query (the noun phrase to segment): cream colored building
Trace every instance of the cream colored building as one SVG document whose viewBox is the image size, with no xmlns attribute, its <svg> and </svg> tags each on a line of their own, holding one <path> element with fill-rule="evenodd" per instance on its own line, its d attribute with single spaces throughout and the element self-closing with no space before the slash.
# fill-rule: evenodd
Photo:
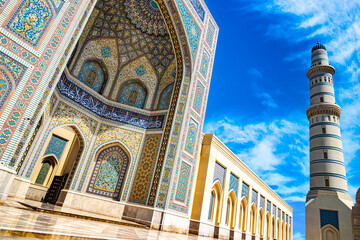
<svg viewBox="0 0 360 240">
<path fill-rule="evenodd" d="M 224 239 L 267 239 L 288 240 L 292 239 L 292 212 L 292 208 L 282 199 L 248 167 L 216 137 L 212 134 L 207 134 L 203 136 L 203 140 L 198 170 L 190 224 L 190 232 L 195 234 L 218 237 Z"/>
</svg>

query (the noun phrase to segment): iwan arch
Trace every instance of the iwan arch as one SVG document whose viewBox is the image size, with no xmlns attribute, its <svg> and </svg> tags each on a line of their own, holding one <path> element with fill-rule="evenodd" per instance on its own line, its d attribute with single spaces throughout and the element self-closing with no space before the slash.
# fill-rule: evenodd
<svg viewBox="0 0 360 240">
<path fill-rule="evenodd" d="M 2 91 L 0 97 L 0 199 L 29 199 L 48 202 L 67 208 L 93 212 L 135 221 L 168 231 L 188 232 L 192 223 L 204 221 L 198 218 L 190 222 L 199 167 L 202 138 L 202 129 L 219 28 L 202 0 L 102 0 L 94 1 L 22 0 L 14 1 L 6 0 L 0 4 L 0 82 Z M 252 205 L 239 200 L 234 191 L 225 202 L 218 194 L 217 210 L 228 206 L 229 217 L 224 221 L 225 211 L 218 210 L 211 219 L 203 220 L 222 236 L 227 236 L 236 230 L 245 236 L 271 234 L 270 228 L 257 227 L 266 220 L 269 226 L 277 219 L 278 229 L 291 217 L 291 208 L 260 180 L 256 179 L 257 184 L 247 183 L 248 190 L 269 192 L 284 212 L 275 218 L 275 211 L 263 206 L 260 212 L 260 196 Z M 242 218 L 252 218 L 242 225 L 238 222 L 237 209 L 242 209 Z M 285 240 L 290 238 L 292 232 L 283 230 Z M 204 176 L 212 180 L 214 173 L 213 169 Z M 221 187 L 223 194 L 229 182 L 224 181 Z M 230 173 L 223 171 L 223 178 L 228 177 Z M 237 186 L 239 193 L 241 188 L 240 177 Z M 240 201 L 246 205 L 239 208 Z"/>
</svg>

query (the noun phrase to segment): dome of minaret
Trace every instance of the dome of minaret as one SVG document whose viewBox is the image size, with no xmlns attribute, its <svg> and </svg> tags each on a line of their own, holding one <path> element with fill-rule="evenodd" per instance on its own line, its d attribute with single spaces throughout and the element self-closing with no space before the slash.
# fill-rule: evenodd
<svg viewBox="0 0 360 240">
<path fill-rule="evenodd" d="M 316 45 L 312 48 L 312 52 L 316 51 L 314 50 L 322 49 L 326 50 L 325 46 L 318 41 Z"/>
<path fill-rule="evenodd" d="M 359 188 L 356 195 L 356 203 L 359 204 L 360 204 L 360 188 Z"/>
</svg>

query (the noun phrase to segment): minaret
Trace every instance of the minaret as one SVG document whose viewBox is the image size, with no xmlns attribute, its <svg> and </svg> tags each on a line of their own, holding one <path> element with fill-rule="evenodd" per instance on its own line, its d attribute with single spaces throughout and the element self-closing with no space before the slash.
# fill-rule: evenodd
<svg viewBox="0 0 360 240">
<path fill-rule="evenodd" d="M 310 134 L 310 190 L 307 195 L 306 204 L 306 240 L 323 240 L 334 239 L 348 240 L 352 239 L 351 208 L 353 204 L 352 200 L 347 191 L 347 185 L 346 174 L 343 155 L 342 144 L 339 121 L 341 113 L 341 108 L 336 104 L 333 83 L 333 76 L 336 70 L 329 64 L 327 52 L 325 46 L 318 42 L 312 49 L 311 60 L 311 67 L 306 74 L 310 81 L 310 106 L 306 111 L 309 122 Z"/>
</svg>

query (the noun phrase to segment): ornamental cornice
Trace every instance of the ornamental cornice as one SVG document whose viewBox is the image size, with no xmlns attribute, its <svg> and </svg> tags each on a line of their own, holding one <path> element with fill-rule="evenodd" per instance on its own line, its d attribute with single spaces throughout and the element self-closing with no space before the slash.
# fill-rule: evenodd
<svg viewBox="0 0 360 240">
<path fill-rule="evenodd" d="M 323 103 L 321 104 L 313 105 L 308 108 L 306 112 L 309 120 L 314 116 L 317 115 L 327 114 L 328 115 L 334 115 L 340 118 L 341 112 L 341 107 L 335 104 L 323 104 Z"/>
<path fill-rule="evenodd" d="M 329 65 L 320 65 L 322 66 L 317 66 L 310 68 L 307 72 L 307 77 L 310 79 L 313 75 L 317 73 L 321 73 L 325 72 L 326 73 L 331 73 L 329 74 L 334 75 L 335 73 L 335 68 Z"/>
</svg>

